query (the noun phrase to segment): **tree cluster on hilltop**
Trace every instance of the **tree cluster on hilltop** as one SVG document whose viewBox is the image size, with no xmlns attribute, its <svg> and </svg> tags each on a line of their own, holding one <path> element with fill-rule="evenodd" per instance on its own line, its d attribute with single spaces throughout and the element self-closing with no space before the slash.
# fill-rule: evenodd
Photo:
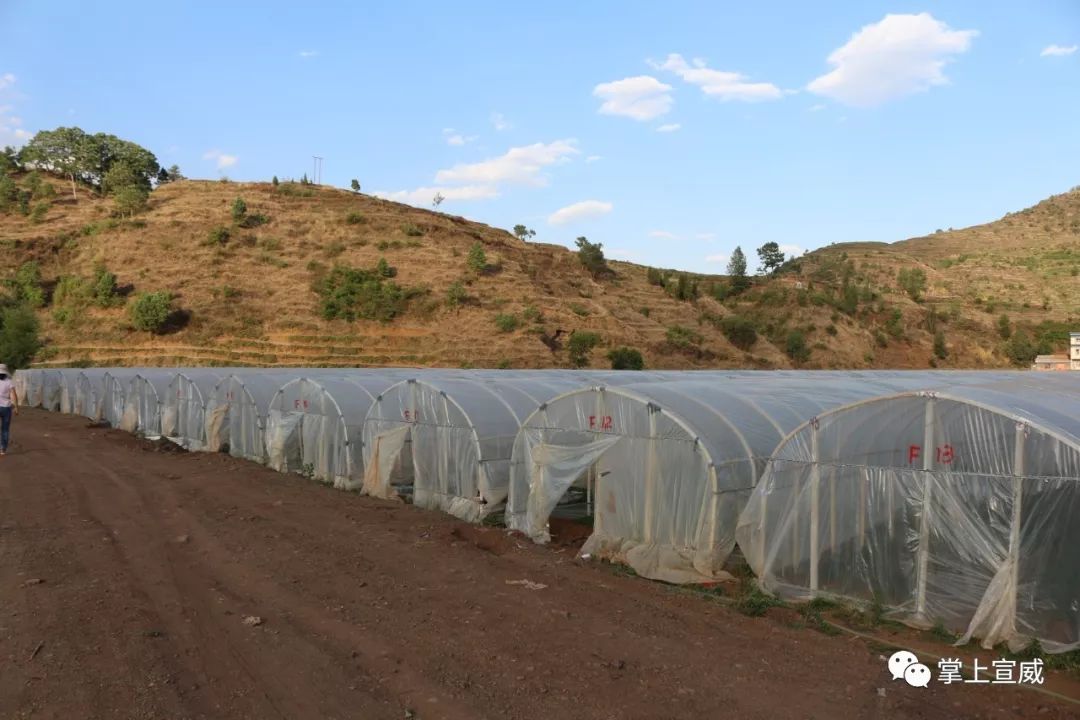
<svg viewBox="0 0 1080 720">
<path fill-rule="evenodd" d="M 133 188 L 147 194 L 161 174 L 162 169 L 155 155 L 150 151 L 137 144 L 106 133 L 89 134 L 77 127 L 61 127 L 54 130 L 44 130 L 37 133 L 18 153 L 18 160 L 23 166 L 43 170 L 66 177 L 71 181 L 72 195 L 77 200 L 77 184 L 93 187 L 103 194 L 114 194 L 126 188 Z"/>
</svg>

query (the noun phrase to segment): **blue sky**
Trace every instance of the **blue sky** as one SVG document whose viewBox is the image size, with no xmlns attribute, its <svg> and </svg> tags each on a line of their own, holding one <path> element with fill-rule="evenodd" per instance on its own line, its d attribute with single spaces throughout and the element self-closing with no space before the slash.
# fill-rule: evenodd
<svg viewBox="0 0 1080 720">
<path fill-rule="evenodd" d="M 0 144 L 19 142 L 35 130 L 71 124 L 136 140 L 191 177 L 261 180 L 311 173 L 311 155 L 324 156 L 323 183 L 345 187 L 356 176 L 365 190 L 427 206 L 437 190 L 447 198 L 442 209 L 505 228 L 521 222 L 536 230 L 538 240 L 570 245 L 579 234 L 602 243 L 610 256 L 689 270 L 719 273 L 736 244 L 748 251 L 772 240 L 794 252 L 842 241 L 888 241 L 991 220 L 1080 183 L 1080 4 L 1074 0 L 1034 0 L 1029 3 L 945 2 L 612 2 L 527 4 L 512 2 L 173 3 L 0 0 Z"/>
</svg>

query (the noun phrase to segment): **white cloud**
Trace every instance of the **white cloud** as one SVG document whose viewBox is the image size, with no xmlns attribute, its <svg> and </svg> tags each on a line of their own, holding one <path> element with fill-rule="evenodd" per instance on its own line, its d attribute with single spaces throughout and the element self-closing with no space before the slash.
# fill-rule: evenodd
<svg viewBox="0 0 1080 720">
<path fill-rule="evenodd" d="M 219 150 L 216 149 L 205 152 L 203 156 L 203 160 L 215 160 L 218 169 L 222 170 L 233 166 L 237 163 L 239 158 L 237 156 L 224 153 Z"/>
<path fill-rule="evenodd" d="M 793 244 L 780 244 L 779 249 L 787 256 L 791 256 L 798 257 L 805 253 L 805 249 L 800 246 Z"/>
<path fill-rule="evenodd" d="M 496 131 L 503 131 L 511 128 L 512 126 L 506 119 L 502 113 L 497 112 L 493 112 L 491 116 L 491 122 Z"/>
<path fill-rule="evenodd" d="M 680 54 L 671 53 L 663 64 L 651 63 L 655 69 L 671 71 L 678 75 L 686 82 L 699 86 L 705 94 L 725 100 L 758 101 L 780 99 L 784 93 L 776 86 L 771 83 L 759 82 L 755 83 L 747 82 L 745 76 L 737 72 L 721 71 L 709 68 L 703 59 L 695 59 L 689 64 Z"/>
<path fill-rule="evenodd" d="M 298 52 L 298 57 L 306 59 L 318 56 L 319 52 L 315 50 L 302 50 Z"/>
<path fill-rule="evenodd" d="M 818 112 L 826 108 L 825 104 L 818 104 L 812 106 L 807 110 L 810 112 Z"/>
<path fill-rule="evenodd" d="M 20 147 L 34 135 L 22 127 L 22 120 L 19 116 L 13 115 L 14 107 L 10 105 L 2 105 L 0 109 L 0 148 L 7 146 Z M 8 93 L 3 91 L 13 90 L 16 80 L 15 74 L 10 73 L 0 74 L 0 92 Z"/>
<path fill-rule="evenodd" d="M 656 128 L 656 131 L 662 133 L 669 133 L 677 131 L 681 128 L 681 124 L 677 123 L 671 123 L 662 125 Z"/>
<path fill-rule="evenodd" d="M 374 195 L 388 199 L 420 206 L 428 206 L 436 193 L 441 193 L 446 200 L 475 200 L 497 198 L 500 193 L 500 186 L 504 184 L 522 184 L 540 187 L 547 185 L 547 177 L 542 174 L 544 168 L 557 163 L 569 162 L 571 156 L 579 153 L 572 138 L 546 144 L 542 143 L 512 148 L 500 156 L 476 163 L 459 164 L 447 169 L 439 170 L 434 178 L 436 185 L 401 191 L 376 191 Z M 445 128 L 444 133 L 457 133 L 451 128 Z M 463 138 L 467 142 L 475 138 Z"/>
<path fill-rule="evenodd" d="M 443 134 L 447 143 L 452 146 L 463 146 L 478 139 L 478 136 L 466 136 L 458 132 L 452 128 L 443 128 Z"/>
<path fill-rule="evenodd" d="M 967 51 L 978 32 L 974 30 L 955 31 L 928 13 L 898 15 L 888 14 L 879 22 L 865 26 L 853 35 L 847 43 L 831 53 L 827 61 L 834 69 L 809 83 L 807 90 L 849 105 L 867 107 L 949 83 L 942 69 L 954 56 Z"/>
<path fill-rule="evenodd" d="M 586 158 L 586 162 L 589 163 L 593 163 L 598 161 L 602 159 L 602 156 L 596 155 L 591 155 Z"/>
<path fill-rule="evenodd" d="M 16 117 L 8 117 L 0 114 L 0 148 L 7 146 L 20 147 L 32 138 L 33 134 L 21 127 L 21 119 Z"/>
<path fill-rule="evenodd" d="M 374 191 L 373 195 L 385 199 L 421 207 L 427 207 L 431 205 L 436 193 L 441 194 L 447 202 L 452 200 L 461 201 L 490 199 L 498 197 L 499 193 L 497 187 L 490 185 L 468 185 L 456 187 L 423 187 L 408 191 Z"/>
<path fill-rule="evenodd" d="M 704 241 L 710 241 L 716 239 L 716 234 L 711 232 L 705 232 L 696 234 L 696 239 Z"/>
<path fill-rule="evenodd" d="M 548 223 L 554 225 L 561 225 L 577 221 L 594 218 L 610 213 L 613 208 L 612 203 L 595 200 L 586 200 L 561 208 L 548 217 Z"/>
<path fill-rule="evenodd" d="M 639 121 L 647 121 L 663 115 L 670 111 L 673 100 L 669 92 L 673 88 L 651 76 L 638 76 L 596 85 L 593 91 L 594 96 L 603 100 L 599 113 L 629 117 Z"/>
<path fill-rule="evenodd" d="M 660 239 L 673 240 L 678 239 L 678 236 L 668 231 L 660 230 L 654 230 L 649 233 L 650 238 Z"/>
<path fill-rule="evenodd" d="M 568 159 L 579 152 L 574 146 L 576 141 L 572 139 L 565 139 L 546 144 L 538 143 L 532 145 L 512 148 L 500 156 L 476 163 L 455 165 L 451 168 L 438 171 L 435 181 L 440 184 L 490 184 L 513 183 L 541 186 L 546 184 L 546 179 L 541 173 L 543 168 Z"/>
<path fill-rule="evenodd" d="M 1042 50 L 1040 54 L 1041 57 L 1057 56 L 1058 57 L 1071 55 L 1077 52 L 1080 46 L 1076 45 L 1066 46 L 1060 46 L 1055 44 L 1051 44 Z"/>
<path fill-rule="evenodd" d="M 722 264 L 726 266 L 730 259 L 730 254 L 726 253 L 718 253 L 710 255 L 705 258 L 705 262 L 711 263 Z"/>
</svg>

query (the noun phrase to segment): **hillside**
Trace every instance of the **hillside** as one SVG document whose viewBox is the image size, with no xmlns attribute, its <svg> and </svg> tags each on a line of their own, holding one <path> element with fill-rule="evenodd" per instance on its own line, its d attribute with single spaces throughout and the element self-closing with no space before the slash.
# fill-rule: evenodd
<svg viewBox="0 0 1080 720">
<path fill-rule="evenodd" d="M 36 364 L 127 364 L 364 365 L 512 367 L 567 367 L 570 363 L 565 341 L 573 331 L 594 331 L 601 338 L 588 363 L 608 367 L 607 351 L 620 345 L 639 349 L 652 368 L 723 367 L 989 367 L 1009 364 L 1010 346 L 997 331 L 1002 312 L 1033 341 L 1059 333 L 1066 320 L 1080 316 L 1080 194 L 1076 190 L 990 224 L 897 243 L 834 245 L 787 264 L 774 278 L 759 279 L 749 291 L 732 298 L 722 278 L 687 275 L 680 294 L 677 275 L 669 274 L 666 290 L 646 267 L 610 261 L 613 276 L 593 278 L 574 253 L 562 247 L 522 241 L 507 232 L 460 218 L 326 187 L 184 180 L 163 185 L 151 194 L 147 209 L 128 219 L 114 218 L 113 202 L 83 190 L 75 203 L 59 178 L 43 218 L 0 213 L 1 273 L 9 278 L 28 260 L 38 263 L 47 300 L 39 312 L 45 343 Z M 317 285 L 336 264 L 370 270 L 384 257 L 403 292 L 402 311 L 390 321 L 323 319 Z M 102 264 L 115 274 L 124 295 L 161 290 L 171 292 L 178 310 L 164 335 L 135 331 L 122 301 L 113 307 L 58 308 L 47 299 L 62 276 L 91 277 Z M 928 285 L 919 303 L 897 286 L 899 269 L 923 269 Z M 244 198 L 248 215 L 265 215 L 263 224 L 235 222 L 229 210 L 237 197 Z M 489 266 L 480 273 L 468 269 L 469 250 L 479 241 Z M 733 332 L 730 316 L 746 318 L 757 338 Z M 455 307 L 447 295 L 459 281 L 465 296 Z M 935 358 L 935 333 L 945 342 Z M 229 233 L 210 240 L 216 227 Z"/>
</svg>

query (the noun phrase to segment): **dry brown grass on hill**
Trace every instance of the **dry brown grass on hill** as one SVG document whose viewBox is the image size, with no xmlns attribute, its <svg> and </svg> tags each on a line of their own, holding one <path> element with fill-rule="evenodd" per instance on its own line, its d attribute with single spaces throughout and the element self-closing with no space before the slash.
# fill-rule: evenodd
<svg viewBox="0 0 1080 720">
<path fill-rule="evenodd" d="M 58 198 L 44 223 L 35 225 L 16 215 L 0 217 L 0 236 L 15 250 L 4 258 L 7 273 L 29 258 L 38 261 L 47 280 L 70 274 L 89 276 L 102 263 L 136 291 L 168 290 L 192 317 L 183 331 L 157 338 L 130 330 L 123 309 L 91 310 L 76 324 L 62 327 L 47 314 L 42 315 L 55 354 L 49 361 L 200 362 L 354 365 L 359 364 L 544 367 L 567 364 L 565 352 L 553 353 L 540 339 L 541 333 L 593 330 L 604 338 L 592 359 L 600 367 L 608 348 L 624 344 L 642 349 L 651 368 L 704 365 L 708 361 L 664 350 L 667 327 L 676 324 L 697 325 L 696 311 L 645 282 L 645 268 L 615 263 L 617 279 L 598 283 L 585 272 L 574 254 L 562 247 L 522 242 L 504 231 L 455 217 L 329 188 L 260 184 L 187 181 L 164 185 L 152 194 L 147 211 L 131 222 L 112 221 L 109 201 L 86 197 L 78 203 Z M 320 318 L 311 279 L 337 263 L 370 268 L 383 257 L 398 270 L 396 283 L 430 291 L 410 303 L 408 311 L 393 323 L 326 321 Z M 252 230 L 234 226 L 229 208 L 236 197 L 244 197 L 249 214 L 264 213 L 270 221 Z M 471 245 L 481 242 L 493 271 L 471 277 L 465 262 Z M 736 355 L 720 333 L 707 327 L 700 330 L 717 358 Z M 470 300 L 454 310 L 444 302 L 450 285 L 463 280 Z M 500 333 L 494 321 L 498 314 L 516 314 L 521 320 L 520 330 Z M 229 239 L 222 245 L 207 239 L 216 227 L 229 228 Z M 531 308 L 542 312 L 541 323 L 524 319 Z"/>
<path fill-rule="evenodd" d="M 598 282 L 585 271 L 575 254 L 559 246 L 522 242 L 505 231 L 460 218 L 326 187 L 182 180 L 153 191 L 147 210 L 128 222 L 112 219 L 112 203 L 84 192 L 77 204 L 61 193 L 40 224 L 16 214 L 0 215 L 0 240 L 6 248 L 0 269 L 7 276 L 26 260 L 37 260 L 47 284 L 67 275 L 89 276 L 103 263 L 133 292 L 167 290 L 190 316 L 185 326 L 170 334 L 155 336 L 131 330 L 125 308 L 92 308 L 61 324 L 47 307 L 41 314 L 48 346 L 38 360 L 55 365 L 83 361 L 101 364 L 401 365 L 547 367 L 568 365 L 566 349 L 553 352 L 543 340 L 562 330 L 561 342 L 574 330 L 598 332 L 603 342 L 592 354 L 593 367 L 607 366 L 606 351 L 619 345 L 641 349 L 649 367 L 787 367 L 800 354 L 792 334 L 800 334 L 808 354 L 800 363 L 807 367 L 1002 366 L 1007 361 L 993 325 L 1002 311 L 1026 325 L 1080 316 L 1080 193 L 1067 193 L 991 224 L 890 244 L 867 243 L 833 246 L 800 259 L 798 270 L 761 282 L 742 297 L 681 302 L 648 281 L 646 267 L 612 261 L 616 277 Z M 395 283 L 421 291 L 393 322 L 323 320 L 312 283 L 337 263 L 371 269 L 383 256 L 397 271 Z M 735 348 L 720 328 L 729 314 L 750 318 L 757 324 L 758 340 L 747 351 Z M 925 301 L 917 304 L 897 287 L 897 270 L 920 266 L 929 278 Z M 267 215 L 267 223 L 246 229 L 235 223 L 229 211 L 236 197 L 246 200 L 248 214 Z M 492 270 L 477 276 L 466 268 L 469 248 L 481 242 Z M 463 281 L 468 300 L 455 309 L 445 303 L 450 286 Z M 855 308 L 841 309 L 845 274 L 859 289 Z M 932 327 L 947 333 L 948 358 L 934 358 Z M 498 315 L 515 315 L 519 327 L 504 333 L 495 325 Z M 677 325 L 692 331 L 686 347 L 668 333 Z M 210 239 L 216 227 L 229 230 L 224 244 Z"/>
</svg>

